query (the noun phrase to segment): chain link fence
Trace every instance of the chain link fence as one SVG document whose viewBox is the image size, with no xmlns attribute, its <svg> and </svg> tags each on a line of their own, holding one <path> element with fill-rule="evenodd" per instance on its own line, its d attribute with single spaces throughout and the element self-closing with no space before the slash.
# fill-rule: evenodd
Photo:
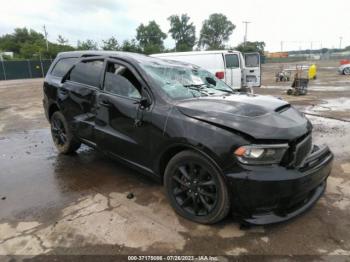
<svg viewBox="0 0 350 262">
<path fill-rule="evenodd" d="M 53 60 L 16 60 L 8 61 L 0 60 L 0 80 L 24 79 L 29 78 L 44 78 Z"/>
</svg>

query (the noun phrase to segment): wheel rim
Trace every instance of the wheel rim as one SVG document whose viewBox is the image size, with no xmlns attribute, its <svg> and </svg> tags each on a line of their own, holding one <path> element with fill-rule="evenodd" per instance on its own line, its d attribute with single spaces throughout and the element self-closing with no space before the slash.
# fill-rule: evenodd
<svg viewBox="0 0 350 262">
<path fill-rule="evenodd" d="M 344 74 L 349 75 L 350 73 L 350 68 L 345 68 L 344 70 Z"/>
<path fill-rule="evenodd" d="M 218 182 L 215 176 L 211 175 L 205 167 L 195 163 L 191 162 L 185 164 L 179 165 L 173 174 L 172 179 L 172 193 L 176 202 L 182 210 L 191 215 L 200 216 L 205 216 L 211 213 L 217 204 L 218 198 Z"/>
<path fill-rule="evenodd" d="M 65 128 L 63 123 L 60 119 L 53 117 L 52 120 L 51 126 L 51 130 L 54 141 L 57 145 L 62 146 L 66 143 L 67 139 L 67 136 Z"/>
</svg>

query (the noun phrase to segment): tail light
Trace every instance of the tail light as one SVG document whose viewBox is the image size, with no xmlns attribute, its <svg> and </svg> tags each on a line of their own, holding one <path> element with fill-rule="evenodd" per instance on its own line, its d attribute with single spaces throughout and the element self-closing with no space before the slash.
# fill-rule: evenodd
<svg viewBox="0 0 350 262">
<path fill-rule="evenodd" d="M 215 75 L 218 79 L 223 79 L 224 77 L 225 76 L 223 71 L 218 71 L 220 72 L 216 72 Z"/>
</svg>

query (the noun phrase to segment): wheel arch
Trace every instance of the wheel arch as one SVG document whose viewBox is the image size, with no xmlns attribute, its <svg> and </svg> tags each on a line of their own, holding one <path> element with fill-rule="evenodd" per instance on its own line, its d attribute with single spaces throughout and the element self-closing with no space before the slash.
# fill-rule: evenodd
<svg viewBox="0 0 350 262">
<path fill-rule="evenodd" d="M 48 118 L 50 121 L 52 114 L 53 116 L 53 113 L 60 110 L 57 104 L 56 103 L 52 103 L 49 107 L 48 114 Z"/>
<path fill-rule="evenodd" d="M 200 154 L 201 155 L 205 157 L 217 168 L 220 173 L 222 173 L 222 171 L 220 167 L 215 159 L 216 158 L 208 149 L 200 148 L 197 147 L 192 145 L 179 143 L 180 144 L 175 144 L 165 149 L 160 155 L 156 168 L 157 168 L 157 172 L 160 176 L 162 183 L 163 181 L 164 173 L 167 166 L 169 162 L 174 156 L 183 151 L 190 150 Z"/>
</svg>

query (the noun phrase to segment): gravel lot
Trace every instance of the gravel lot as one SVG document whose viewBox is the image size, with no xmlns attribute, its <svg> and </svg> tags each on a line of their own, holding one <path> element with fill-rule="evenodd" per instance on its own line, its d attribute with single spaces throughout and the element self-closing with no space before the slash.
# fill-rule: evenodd
<svg viewBox="0 0 350 262">
<path fill-rule="evenodd" d="M 297 255 L 306 255 L 306 259 L 347 261 L 350 254 L 350 83 L 350 77 L 336 75 L 337 62 L 330 62 L 319 63 L 318 79 L 310 83 L 310 93 L 306 96 L 294 97 L 286 96 L 285 91 L 291 83 L 275 83 L 273 77 L 280 64 L 266 64 L 263 69 L 263 87 L 256 90 L 257 93 L 278 96 L 288 100 L 302 111 L 306 113 L 314 125 L 314 141 L 321 143 L 327 143 L 335 154 L 334 168 L 328 181 L 327 191 L 314 208 L 305 214 L 287 223 L 265 227 L 253 227 L 241 230 L 238 224 L 229 217 L 218 225 L 206 226 L 192 223 L 176 215 L 165 198 L 162 186 L 121 164 L 106 157 L 94 150 L 84 147 L 74 156 L 58 155 L 53 145 L 42 107 L 42 79 L 26 80 L 0 81 L 0 255 L 21 255 L 34 256 L 42 254 L 137 254 L 226 255 L 281 255 L 287 260 L 294 260 Z M 131 200 L 126 197 L 131 192 L 135 195 Z M 282 257 L 271 257 L 277 260 Z"/>
</svg>

